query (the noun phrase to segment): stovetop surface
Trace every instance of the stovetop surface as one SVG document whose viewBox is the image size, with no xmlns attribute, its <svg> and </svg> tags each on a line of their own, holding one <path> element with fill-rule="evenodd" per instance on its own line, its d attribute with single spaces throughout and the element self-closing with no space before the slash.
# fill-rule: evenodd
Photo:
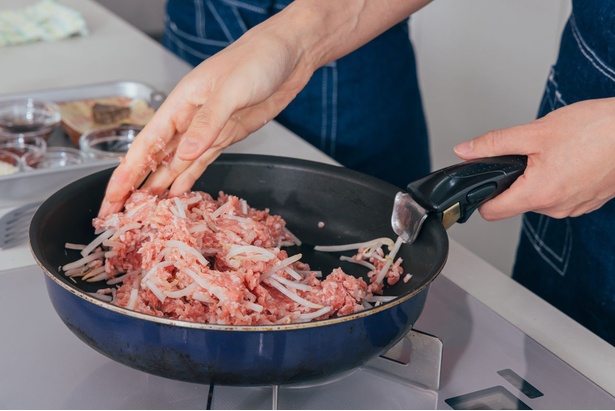
<svg viewBox="0 0 615 411">
<path fill-rule="evenodd" d="M 307 388 L 279 387 L 277 399 L 279 409 L 458 409 L 477 408 L 590 409 L 615 409 L 615 399 L 443 276 L 439 276 L 431 286 L 424 311 L 414 328 L 438 337 L 443 343 L 442 365 L 439 390 L 433 390 L 415 385 L 368 365 L 333 383 Z M 210 386 L 180 382 L 146 374 L 118 363 L 96 352 L 73 335 L 57 316 L 47 296 L 42 273 L 38 267 L 27 267 L 22 269 L 0 272 L 0 323 L 4 326 L 0 343 L 0 408 L 11 409 L 134 409 L 206 409 L 271 409 L 272 401 L 272 387 L 240 387 Z"/>
</svg>

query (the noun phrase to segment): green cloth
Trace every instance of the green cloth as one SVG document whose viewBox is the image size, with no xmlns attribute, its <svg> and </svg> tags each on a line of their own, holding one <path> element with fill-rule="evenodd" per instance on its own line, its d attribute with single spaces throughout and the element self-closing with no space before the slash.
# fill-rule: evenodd
<svg viewBox="0 0 615 411">
<path fill-rule="evenodd" d="M 0 10 L 0 46 L 8 46 L 41 41 L 52 41 L 79 35 L 87 35 L 88 31 L 86 23 L 80 12 L 63 5 L 54 0 L 43 0 L 35 4 L 18 10 Z"/>
</svg>

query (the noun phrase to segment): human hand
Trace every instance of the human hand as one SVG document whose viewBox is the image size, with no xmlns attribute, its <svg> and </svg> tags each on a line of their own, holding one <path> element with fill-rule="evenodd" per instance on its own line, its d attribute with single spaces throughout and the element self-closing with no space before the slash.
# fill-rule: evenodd
<svg viewBox="0 0 615 411">
<path fill-rule="evenodd" d="M 147 178 L 142 187 L 155 194 L 162 194 L 170 185 L 169 196 L 179 195 L 189 190 L 208 165 L 212 163 L 227 146 L 244 138 L 264 125 L 282 111 L 307 83 L 316 69 L 351 52 L 427 4 L 431 0 L 395 1 L 384 7 L 378 2 L 296 0 L 280 12 L 246 32 L 242 37 L 220 52 L 201 63 L 178 84 L 135 140 L 127 154 L 110 179 L 99 214 L 102 217 L 121 210 L 127 197 Z"/>
<path fill-rule="evenodd" d="M 480 207 L 479 212 L 487 220 L 499 220 L 532 211 L 555 218 L 574 217 L 596 210 L 615 196 L 615 166 L 612 160 L 615 156 L 615 98 L 584 101 L 560 108 L 528 124 L 490 132 L 454 147 L 456 154 L 464 160 L 510 154 L 528 155 L 528 161 L 526 171 L 509 189 Z"/>
<path fill-rule="evenodd" d="M 189 190 L 208 165 L 212 163 L 227 146 L 244 138 L 274 118 L 296 95 L 305 86 L 314 70 L 306 64 L 300 64 L 300 48 L 290 47 L 288 42 L 275 31 L 264 29 L 252 31 L 219 53 L 203 62 L 181 80 L 135 140 L 127 154 L 111 177 L 99 215 L 104 216 L 121 210 L 126 198 L 147 178 L 142 187 L 155 194 L 161 194 L 170 187 L 169 196 L 178 195 Z"/>
</svg>

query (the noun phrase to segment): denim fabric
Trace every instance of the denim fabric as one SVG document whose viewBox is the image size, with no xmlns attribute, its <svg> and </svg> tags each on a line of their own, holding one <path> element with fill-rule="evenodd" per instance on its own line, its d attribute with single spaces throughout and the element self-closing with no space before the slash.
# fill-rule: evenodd
<svg viewBox="0 0 615 411">
<path fill-rule="evenodd" d="M 427 130 L 416 73 L 415 58 L 409 35 L 407 21 L 397 25 L 360 49 L 317 70 L 306 87 L 276 119 L 280 123 L 345 166 L 377 177 L 401 187 L 430 172 L 430 163 Z M 167 18 L 163 45 L 194 66 L 227 46 L 251 28 L 285 7 L 291 0 L 169 0 L 167 4 Z"/>
<path fill-rule="evenodd" d="M 615 201 L 610 201 L 597 211 L 576 218 L 556 219 L 532 213 L 525 215 L 522 222 L 522 230 L 513 273 L 513 278 L 610 343 L 615 344 Z M 573 1 L 573 11 L 562 35 L 559 56 L 549 75 L 538 116 L 542 116 L 562 106 L 583 100 L 615 96 L 615 4 L 606 0 Z"/>
</svg>

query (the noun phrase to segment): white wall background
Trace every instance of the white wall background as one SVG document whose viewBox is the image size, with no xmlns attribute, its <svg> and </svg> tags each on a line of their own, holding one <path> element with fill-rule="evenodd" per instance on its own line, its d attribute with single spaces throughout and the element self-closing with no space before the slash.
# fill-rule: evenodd
<svg viewBox="0 0 615 411">
<path fill-rule="evenodd" d="M 440 168 L 460 161 L 452 151 L 454 145 L 490 130 L 533 121 L 535 117 L 549 67 L 554 63 L 559 43 L 559 36 L 570 9 L 569 0 L 436 0 L 412 18 L 411 33 L 416 49 L 419 67 L 419 74 L 430 133 L 434 169 Z M 477 213 L 468 223 L 454 226 L 448 231 L 451 237 L 505 273 L 511 272 L 519 232 L 520 218 L 487 223 Z M 161 33 L 165 0 L 97 0 L 102 4 L 148 34 L 155 35 Z"/>
<path fill-rule="evenodd" d="M 164 24 L 163 21 L 165 15 L 164 11 L 166 0 L 95 0 L 99 3 L 147 34 L 154 36 L 160 35 L 163 31 Z"/>
</svg>

